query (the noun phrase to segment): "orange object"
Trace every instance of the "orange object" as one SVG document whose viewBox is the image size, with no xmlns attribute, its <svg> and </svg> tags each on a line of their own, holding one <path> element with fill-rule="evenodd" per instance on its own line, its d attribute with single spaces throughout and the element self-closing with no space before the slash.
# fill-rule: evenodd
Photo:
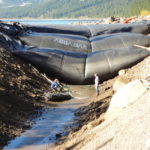
<svg viewBox="0 0 150 150">
<path fill-rule="evenodd" d="M 132 17 L 126 19 L 121 23 L 127 23 L 132 20 L 136 18 L 136 16 Z"/>
</svg>

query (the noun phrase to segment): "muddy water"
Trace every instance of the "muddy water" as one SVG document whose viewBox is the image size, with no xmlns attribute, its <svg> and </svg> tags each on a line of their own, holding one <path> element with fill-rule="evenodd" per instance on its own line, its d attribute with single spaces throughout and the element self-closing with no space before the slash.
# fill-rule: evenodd
<svg viewBox="0 0 150 150">
<path fill-rule="evenodd" d="M 75 98 L 69 101 L 67 101 L 60 103 L 51 104 L 43 113 L 41 117 L 40 117 L 35 120 L 36 123 L 34 124 L 32 128 L 26 131 L 19 137 L 18 137 L 11 141 L 9 145 L 3 148 L 3 150 L 46 150 L 51 147 L 49 146 L 52 144 L 57 141 L 56 135 L 58 134 L 65 135 L 66 133 L 65 128 L 73 124 L 74 112 L 74 110 L 80 107 L 81 106 L 86 105 L 90 103 L 93 96 L 94 89 L 93 86 L 71 86 L 71 90 L 73 95 Z"/>
</svg>

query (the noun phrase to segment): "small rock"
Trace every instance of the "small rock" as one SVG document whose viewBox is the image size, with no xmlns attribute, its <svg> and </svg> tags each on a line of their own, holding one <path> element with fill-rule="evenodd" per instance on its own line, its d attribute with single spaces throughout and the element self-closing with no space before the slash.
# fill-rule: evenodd
<svg viewBox="0 0 150 150">
<path fill-rule="evenodd" d="M 61 133 L 57 133 L 56 136 L 57 139 L 62 137 Z"/>
<path fill-rule="evenodd" d="M 29 92 L 27 92 L 29 96 L 34 97 L 32 98 L 36 97 L 36 95 L 28 91 Z"/>
<path fill-rule="evenodd" d="M 87 126 L 88 131 L 89 130 L 93 128 L 93 126 L 90 122 Z"/>
<path fill-rule="evenodd" d="M 52 93 L 48 92 L 43 95 L 45 96 L 43 96 L 45 101 L 52 101 L 59 102 L 67 100 L 69 100 L 73 97 L 72 96 L 69 92 L 61 93 L 62 92 L 58 93 Z"/>
<path fill-rule="evenodd" d="M 119 71 L 118 74 L 119 76 L 123 76 L 125 74 L 125 70 L 123 69 Z"/>
</svg>

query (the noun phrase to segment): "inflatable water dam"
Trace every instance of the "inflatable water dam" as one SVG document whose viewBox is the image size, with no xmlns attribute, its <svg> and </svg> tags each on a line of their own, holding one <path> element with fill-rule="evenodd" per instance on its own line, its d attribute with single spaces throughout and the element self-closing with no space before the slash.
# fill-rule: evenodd
<svg viewBox="0 0 150 150">
<path fill-rule="evenodd" d="M 101 82 L 110 78 L 117 74 L 117 72 L 121 69 L 129 67 L 133 65 L 150 55 L 150 51 L 146 49 L 137 47 L 134 45 L 138 45 L 146 47 L 150 47 L 150 23 L 138 24 L 134 23 L 130 24 L 122 24 L 80 25 L 57 25 L 41 26 L 21 25 L 20 23 L 16 23 L 0 22 L 0 44 L 5 46 L 11 52 L 15 55 L 23 59 L 37 68 L 42 72 L 53 78 L 57 78 L 61 81 L 70 84 L 89 84 L 93 83 L 94 73 L 96 73 L 100 76 Z"/>
</svg>

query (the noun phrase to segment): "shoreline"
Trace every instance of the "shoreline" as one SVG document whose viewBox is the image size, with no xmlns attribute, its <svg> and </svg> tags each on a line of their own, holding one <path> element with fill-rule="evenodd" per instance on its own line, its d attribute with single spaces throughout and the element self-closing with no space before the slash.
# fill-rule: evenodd
<svg viewBox="0 0 150 150">
<path fill-rule="evenodd" d="M 149 18 L 150 16 L 150 15 L 146 15 L 148 16 L 137 16 L 123 17 L 119 17 L 111 16 L 107 17 L 95 18 L 0 18 L 0 20 L 95 20 L 104 19 L 108 19 L 112 17 L 117 18 L 121 18 L 119 19 L 124 18 L 130 18 L 134 17 L 139 18 Z"/>
<path fill-rule="evenodd" d="M 0 20 L 93 20 L 104 19 L 102 18 L 57 18 L 59 19 L 55 18 L 0 18 Z"/>
<path fill-rule="evenodd" d="M 80 25 L 89 25 L 106 24 L 117 24 L 119 23 L 124 24 L 133 23 L 137 23 L 146 22 L 144 21 L 150 22 L 150 17 L 149 15 L 147 16 L 134 16 L 126 18 L 124 17 L 116 17 L 112 16 L 105 18 L 10 18 L 12 19 L 6 18 L 0 18 L 0 21 L 5 22 L 18 22 L 24 24 L 38 24 L 42 25 L 59 24 L 63 24 Z"/>
</svg>

